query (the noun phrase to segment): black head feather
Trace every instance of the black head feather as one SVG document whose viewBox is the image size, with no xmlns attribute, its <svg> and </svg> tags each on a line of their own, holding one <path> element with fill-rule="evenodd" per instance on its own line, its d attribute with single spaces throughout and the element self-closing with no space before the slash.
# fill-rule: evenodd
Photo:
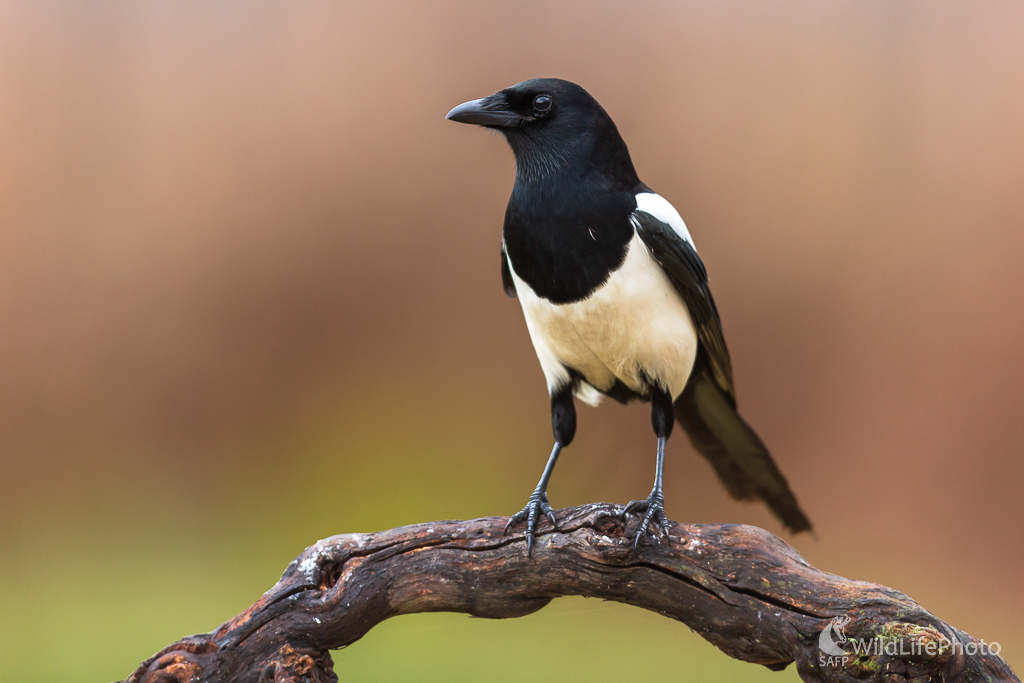
<svg viewBox="0 0 1024 683">
<path fill-rule="evenodd" d="M 596 100 L 581 86 L 563 79 L 541 78 L 526 81 L 502 90 L 492 96 L 461 105 L 450 112 L 447 118 L 492 128 L 501 132 L 514 152 L 517 163 L 517 181 L 530 182 L 549 180 L 562 173 L 576 176 L 598 176 L 615 189 L 632 189 L 640 183 L 632 164 L 627 147 L 611 118 Z"/>
</svg>

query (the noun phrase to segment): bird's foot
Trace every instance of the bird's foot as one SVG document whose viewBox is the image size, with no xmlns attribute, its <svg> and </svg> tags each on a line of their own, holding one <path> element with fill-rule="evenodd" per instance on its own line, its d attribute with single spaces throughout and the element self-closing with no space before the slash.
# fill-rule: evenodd
<svg viewBox="0 0 1024 683">
<path fill-rule="evenodd" d="M 656 538 L 659 534 L 669 540 L 668 521 L 664 509 L 664 501 L 662 491 L 654 490 L 646 500 L 633 500 L 621 509 L 619 513 L 622 518 L 626 518 L 632 512 L 643 512 L 642 521 L 636 532 L 633 543 L 634 549 L 638 547 L 641 537 L 649 533 Z M 653 521 L 656 531 L 652 533 L 650 528 Z"/>
<path fill-rule="evenodd" d="M 537 521 L 541 514 L 545 515 L 550 521 L 556 531 L 558 528 L 556 518 L 548 500 L 546 493 L 535 491 L 530 497 L 526 506 L 520 511 L 510 517 L 505 528 L 505 534 L 512 527 L 525 519 L 527 523 L 526 534 L 528 557 L 532 555 L 532 548 L 535 536 Z"/>
</svg>

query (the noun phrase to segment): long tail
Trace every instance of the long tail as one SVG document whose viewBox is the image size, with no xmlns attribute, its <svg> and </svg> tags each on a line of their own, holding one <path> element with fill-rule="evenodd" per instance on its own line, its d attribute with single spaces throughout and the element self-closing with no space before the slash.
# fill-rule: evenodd
<svg viewBox="0 0 1024 683">
<path fill-rule="evenodd" d="M 686 432 L 694 446 L 712 465 L 731 496 L 739 500 L 763 500 L 786 528 L 793 532 L 809 531 L 812 525 L 800 508 L 784 477 L 761 440 L 736 410 L 734 402 L 726 395 L 714 380 L 710 368 L 699 358 L 686 388 L 674 403 L 676 419 Z"/>
</svg>

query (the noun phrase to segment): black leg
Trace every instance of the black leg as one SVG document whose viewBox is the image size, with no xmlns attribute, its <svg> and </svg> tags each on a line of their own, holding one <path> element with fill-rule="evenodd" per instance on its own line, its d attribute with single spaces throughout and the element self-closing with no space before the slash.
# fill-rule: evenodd
<svg viewBox="0 0 1024 683">
<path fill-rule="evenodd" d="M 561 449 L 569 445 L 574 437 L 576 426 L 576 418 L 571 385 L 553 394 L 551 403 L 552 425 L 555 439 L 555 443 L 541 477 L 526 506 L 520 511 L 509 518 L 504 531 L 526 519 L 527 523 L 526 536 L 528 547 L 528 556 L 531 556 L 537 521 L 541 512 L 546 516 L 557 531 L 557 521 L 548 500 L 546 491 L 549 480 Z"/>
<path fill-rule="evenodd" d="M 641 512 L 645 513 L 635 535 L 634 548 L 638 546 L 640 539 L 648 532 L 650 524 L 654 523 L 660 533 L 668 539 L 668 521 L 664 511 L 663 478 L 664 459 L 667 440 L 671 433 L 674 422 L 674 414 L 671 396 L 659 388 L 651 387 L 652 425 L 658 438 L 655 482 L 652 491 L 646 500 L 633 500 L 622 509 L 622 515 L 625 516 L 632 512 Z"/>
</svg>

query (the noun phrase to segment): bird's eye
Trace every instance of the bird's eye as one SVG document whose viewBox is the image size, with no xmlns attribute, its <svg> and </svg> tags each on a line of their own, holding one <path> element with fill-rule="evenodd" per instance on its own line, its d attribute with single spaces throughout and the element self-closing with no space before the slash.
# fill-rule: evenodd
<svg viewBox="0 0 1024 683">
<path fill-rule="evenodd" d="M 552 102 L 551 98 L 546 95 L 537 95 L 533 101 L 533 107 L 536 112 L 542 113 L 547 111 L 551 108 Z"/>
</svg>

